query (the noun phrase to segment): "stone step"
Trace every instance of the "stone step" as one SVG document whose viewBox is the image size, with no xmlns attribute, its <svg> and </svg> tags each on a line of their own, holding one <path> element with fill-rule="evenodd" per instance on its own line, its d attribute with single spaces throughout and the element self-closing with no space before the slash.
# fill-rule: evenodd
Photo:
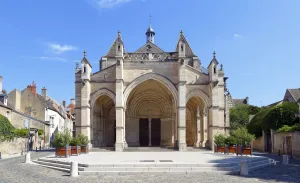
<svg viewBox="0 0 300 183">
<path fill-rule="evenodd" d="M 162 171 L 154 171 L 148 172 L 150 171 L 145 172 L 131 171 L 109 171 L 111 172 L 105 171 L 81 171 L 80 170 L 79 175 L 128 175 L 130 173 L 135 173 L 144 174 L 155 173 L 156 175 L 160 173 L 162 174 L 169 173 L 178 173 L 189 174 L 203 172 L 205 171 L 184 171 L 180 172 Z M 239 173 L 239 171 L 217 171 L 207 170 L 204 172 L 214 172 L 219 174 L 228 175 L 238 175 Z"/>
<path fill-rule="evenodd" d="M 57 163 L 53 163 L 44 161 L 33 160 L 35 161 L 31 161 L 37 164 L 43 165 L 46 166 L 53 167 L 57 168 L 62 169 L 70 170 L 71 166 L 71 165 Z M 82 171 L 85 169 L 82 167 L 78 167 L 79 172 L 80 171 Z"/>
<path fill-rule="evenodd" d="M 71 165 L 71 162 L 65 161 L 51 160 L 52 159 L 43 158 L 39 158 L 38 161 L 43 162 L 57 163 L 58 164 Z M 78 166 L 81 167 L 86 167 L 89 165 L 78 163 Z"/>
<path fill-rule="evenodd" d="M 134 163 L 136 164 L 128 163 L 121 163 L 119 164 L 91 164 L 87 165 L 88 169 L 90 167 L 98 167 L 111 168 L 134 167 L 209 167 L 207 168 L 214 167 L 229 167 L 238 166 L 238 164 L 236 163 L 203 163 L 199 164 L 185 163 L 180 163 L 182 164 L 176 163 L 154 163 L 150 164 L 146 163 L 145 164 L 141 163 Z"/>
<path fill-rule="evenodd" d="M 41 164 L 38 164 L 41 166 L 52 169 L 64 172 L 70 173 L 70 169 L 63 168 L 52 166 L 45 165 Z"/>
<path fill-rule="evenodd" d="M 88 171 L 109 172 L 114 172 L 118 171 L 120 172 L 124 171 L 129 172 L 185 172 L 189 171 L 194 172 L 213 171 L 233 171 L 239 169 L 239 166 L 234 166 L 230 167 L 94 167 L 84 168 L 84 171 Z"/>
</svg>

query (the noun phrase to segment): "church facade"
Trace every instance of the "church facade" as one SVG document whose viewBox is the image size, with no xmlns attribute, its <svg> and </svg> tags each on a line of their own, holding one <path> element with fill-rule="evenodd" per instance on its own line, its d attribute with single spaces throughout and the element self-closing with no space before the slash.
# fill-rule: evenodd
<svg viewBox="0 0 300 183">
<path fill-rule="evenodd" d="M 106 55 L 102 57 L 99 63 L 99 72 L 92 72 L 92 67 L 86 56 L 86 51 L 81 62 L 81 68 L 77 65 L 75 74 L 76 104 L 76 133 L 86 134 L 90 140 L 90 147 L 115 147 L 115 151 L 121 151 L 125 148 L 132 147 L 173 147 L 185 152 L 187 146 L 213 148 L 213 138 L 215 134 L 221 133 L 225 134 L 229 132 L 229 115 L 226 84 L 227 77 L 224 77 L 223 67 L 217 61 L 215 51 L 208 67 L 203 67 L 199 59 L 193 52 L 181 30 L 176 49 L 172 52 L 165 52 L 154 43 L 155 33 L 150 25 L 146 33 L 146 44 L 134 52 L 128 52 L 125 48 L 120 32 Z"/>
</svg>

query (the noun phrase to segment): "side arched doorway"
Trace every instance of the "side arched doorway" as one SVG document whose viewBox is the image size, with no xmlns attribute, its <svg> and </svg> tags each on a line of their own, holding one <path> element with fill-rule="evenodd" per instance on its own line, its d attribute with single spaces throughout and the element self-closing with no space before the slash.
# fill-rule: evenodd
<svg viewBox="0 0 300 183">
<path fill-rule="evenodd" d="M 154 79 L 149 79 L 140 83 L 132 89 L 126 100 L 126 117 L 125 121 L 126 141 L 129 147 L 132 146 L 174 146 L 175 126 L 175 111 L 174 98 L 171 92 L 167 86 L 161 82 Z"/>
<path fill-rule="evenodd" d="M 186 140 L 187 146 L 201 147 L 205 147 L 205 142 L 207 138 L 207 117 L 205 113 L 206 104 L 204 100 L 200 97 L 198 96 L 194 96 L 190 98 L 189 98 L 186 105 Z"/>
<path fill-rule="evenodd" d="M 95 101 L 93 105 L 92 116 L 92 127 L 91 125 L 92 132 L 91 136 L 92 134 L 91 142 L 93 147 L 114 147 L 114 146 L 116 139 L 116 133 L 115 129 L 116 125 L 115 108 L 115 104 L 113 100 L 107 95 L 103 95 L 99 96 Z"/>
</svg>

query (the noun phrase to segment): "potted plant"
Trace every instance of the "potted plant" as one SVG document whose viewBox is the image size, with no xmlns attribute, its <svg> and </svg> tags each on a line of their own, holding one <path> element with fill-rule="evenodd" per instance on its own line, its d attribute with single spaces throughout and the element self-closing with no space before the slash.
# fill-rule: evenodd
<svg viewBox="0 0 300 183">
<path fill-rule="evenodd" d="M 79 141 L 81 143 L 79 143 L 81 146 L 81 153 L 88 153 L 89 152 L 88 145 L 89 142 L 88 137 L 82 134 L 80 134 L 78 135 Z"/>
<path fill-rule="evenodd" d="M 243 155 L 242 154 L 248 155 L 252 155 L 252 145 L 251 147 L 252 142 L 255 138 L 255 136 L 251 134 L 249 134 L 246 128 L 240 128 L 238 129 L 233 131 L 232 134 L 234 136 L 235 136 L 237 144 L 238 144 L 238 149 L 237 154 Z"/>
<path fill-rule="evenodd" d="M 71 147 L 71 155 L 77 155 L 81 154 L 80 139 L 78 137 L 74 137 L 71 141 L 70 143 Z"/>
<path fill-rule="evenodd" d="M 214 143 L 216 144 L 215 148 L 215 152 L 220 152 L 225 153 L 225 143 L 226 137 L 222 134 L 217 134 L 219 135 L 215 135 L 214 138 Z"/>
<path fill-rule="evenodd" d="M 71 148 L 69 148 L 69 145 L 72 139 L 68 131 L 65 131 L 56 133 L 55 132 L 54 139 L 52 142 L 52 146 L 56 148 L 56 156 L 65 157 L 69 157 L 71 154 Z"/>
<path fill-rule="evenodd" d="M 237 153 L 237 147 L 236 138 L 233 136 L 231 135 L 227 137 L 225 141 L 226 145 L 226 153 Z"/>
</svg>

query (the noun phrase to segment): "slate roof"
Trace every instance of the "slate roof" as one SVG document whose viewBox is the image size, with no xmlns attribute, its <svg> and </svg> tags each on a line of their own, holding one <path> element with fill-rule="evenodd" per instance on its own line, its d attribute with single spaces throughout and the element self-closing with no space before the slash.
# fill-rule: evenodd
<svg viewBox="0 0 300 183">
<path fill-rule="evenodd" d="M 65 115 L 58 109 L 60 108 L 56 108 L 54 105 L 54 101 L 50 99 L 47 100 L 42 96 L 38 94 L 36 94 L 37 97 L 41 102 L 44 106 L 46 109 L 46 107 L 51 110 L 56 112 L 61 116 L 64 118 L 65 118 Z"/>
<path fill-rule="evenodd" d="M 296 88 L 298 89 L 287 89 L 295 101 L 296 103 L 300 98 L 300 88 Z"/>
<path fill-rule="evenodd" d="M 238 105 L 244 104 L 248 104 L 247 98 L 243 99 L 232 99 L 233 102 L 235 106 Z"/>
</svg>

